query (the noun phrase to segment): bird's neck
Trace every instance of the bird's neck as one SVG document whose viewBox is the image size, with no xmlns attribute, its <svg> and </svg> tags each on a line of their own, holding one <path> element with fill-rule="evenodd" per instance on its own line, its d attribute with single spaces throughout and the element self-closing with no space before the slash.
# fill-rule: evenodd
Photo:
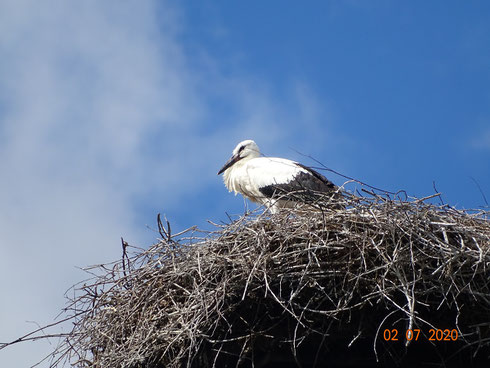
<svg viewBox="0 0 490 368">
<path fill-rule="evenodd" d="M 224 171 L 223 175 L 223 179 L 226 186 L 230 192 L 235 192 L 235 195 L 239 190 L 239 184 L 237 181 L 237 175 L 239 171 L 243 168 L 252 157 L 247 157 L 237 162 L 226 170 Z"/>
</svg>

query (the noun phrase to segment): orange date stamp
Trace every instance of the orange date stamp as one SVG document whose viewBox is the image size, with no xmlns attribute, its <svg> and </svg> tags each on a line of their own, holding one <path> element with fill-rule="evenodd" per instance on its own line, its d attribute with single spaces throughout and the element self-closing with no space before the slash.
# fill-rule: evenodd
<svg viewBox="0 0 490 368">
<path fill-rule="evenodd" d="M 421 334 L 421 329 L 407 329 L 404 334 L 397 329 L 385 329 L 383 332 L 383 339 L 386 341 L 397 341 L 401 340 L 412 341 L 418 341 Z M 430 341 L 457 341 L 458 337 L 458 331 L 455 329 L 436 329 L 430 328 L 427 334 L 422 334 Z"/>
</svg>

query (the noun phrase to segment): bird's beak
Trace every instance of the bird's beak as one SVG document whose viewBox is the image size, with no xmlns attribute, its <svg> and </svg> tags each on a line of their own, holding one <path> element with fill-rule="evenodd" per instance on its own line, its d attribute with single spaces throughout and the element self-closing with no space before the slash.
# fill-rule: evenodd
<svg viewBox="0 0 490 368">
<path fill-rule="evenodd" d="M 234 164 L 242 158 L 238 155 L 233 155 L 235 156 L 232 156 L 218 172 L 218 175 L 222 174 L 223 172 Z"/>
</svg>

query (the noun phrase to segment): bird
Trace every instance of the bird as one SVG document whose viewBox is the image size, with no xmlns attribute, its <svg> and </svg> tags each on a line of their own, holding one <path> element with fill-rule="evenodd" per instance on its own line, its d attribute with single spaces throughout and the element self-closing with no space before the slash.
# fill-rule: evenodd
<svg viewBox="0 0 490 368">
<path fill-rule="evenodd" d="M 297 162 L 285 158 L 267 157 L 261 156 L 259 148 L 253 140 L 244 140 L 235 147 L 231 157 L 218 172 L 218 175 L 223 174 L 224 184 L 230 192 L 239 193 L 249 200 L 263 205 L 273 214 L 285 207 L 293 207 L 298 203 L 312 203 L 330 194 L 331 199 L 339 197 L 340 189 L 334 184 L 318 172 Z"/>
</svg>

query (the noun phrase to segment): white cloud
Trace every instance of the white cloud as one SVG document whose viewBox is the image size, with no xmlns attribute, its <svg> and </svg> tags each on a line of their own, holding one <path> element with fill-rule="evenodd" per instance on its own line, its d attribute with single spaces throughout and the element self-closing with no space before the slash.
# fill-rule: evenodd
<svg viewBox="0 0 490 368">
<path fill-rule="evenodd" d="M 324 127 L 314 123 L 321 113 L 313 95 L 304 84 L 292 89 L 290 106 L 275 100 L 267 82 L 254 80 L 248 74 L 232 78 L 221 76 L 219 62 L 211 56 L 201 71 L 188 67 L 184 50 L 177 37 L 183 22 L 178 10 L 160 2 L 58 1 L 12 0 L 0 2 L 0 251 L 0 278 L 4 280 L 0 308 L 0 343 L 12 340 L 36 327 L 30 321 L 49 324 L 64 304 L 63 291 L 85 276 L 75 267 L 114 260 L 120 255 L 119 237 L 123 236 L 132 243 L 143 245 L 151 239 L 143 224 L 133 216 L 135 204 L 144 193 L 156 192 L 162 207 L 176 206 L 184 194 L 206 183 L 221 184 L 215 173 L 239 139 L 255 138 L 268 154 L 277 154 L 277 148 L 286 146 L 282 140 L 310 142 L 321 137 Z M 20 345 L 0 351 L 0 366 L 27 367 L 52 349 L 45 341 Z M 229 114 L 216 112 L 210 101 L 230 105 Z"/>
<path fill-rule="evenodd" d="M 473 138 L 470 143 L 471 145 L 474 149 L 485 150 L 490 150 L 490 129 L 485 129 L 480 132 L 482 133 L 478 135 L 479 136 Z"/>
<path fill-rule="evenodd" d="M 143 239 L 143 224 L 136 226 L 131 210 L 134 190 L 153 167 L 144 167 L 142 149 L 146 138 L 158 125 L 171 126 L 190 124 L 199 105 L 192 103 L 192 94 L 186 90 L 186 74 L 180 70 L 182 63 L 179 47 L 172 39 L 172 29 L 160 34 L 155 16 L 155 2 L 101 2 L 95 1 L 69 2 L 3 1 L 0 6 L 0 173 L 0 213 L 1 233 L 0 279 L 4 280 L 0 310 L 0 342 L 12 340 L 36 327 L 30 320 L 43 324 L 51 322 L 64 304 L 62 295 L 65 289 L 85 276 L 74 267 L 109 261 L 118 257 L 120 252 L 119 237 L 124 236 L 135 243 Z M 0 351 L 1 366 L 27 367 L 52 349 L 44 341 L 21 345 Z"/>
</svg>

